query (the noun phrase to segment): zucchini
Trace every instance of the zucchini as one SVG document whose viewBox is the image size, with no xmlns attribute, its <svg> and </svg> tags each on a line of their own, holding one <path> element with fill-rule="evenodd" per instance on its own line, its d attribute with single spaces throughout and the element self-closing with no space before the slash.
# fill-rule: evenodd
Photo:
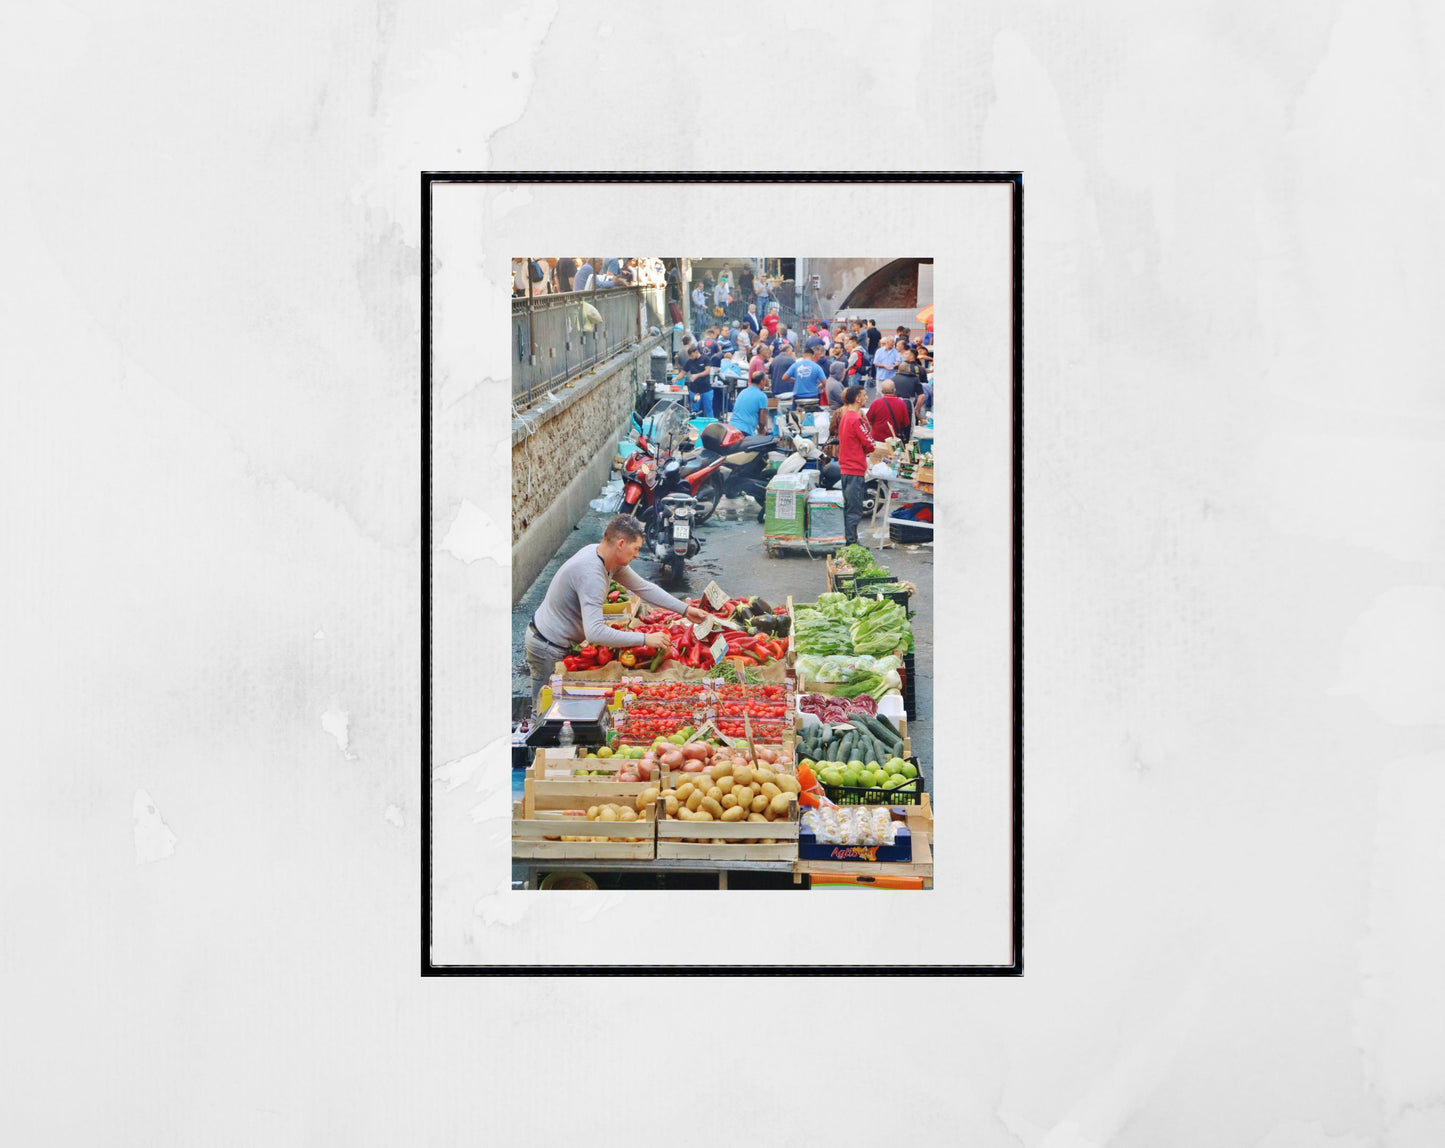
<svg viewBox="0 0 1445 1148">
<path fill-rule="evenodd" d="M 887 732 L 895 737 L 901 742 L 901 736 L 896 728 L 888 717 L 880 712 L 875 715 L 875 719 Z"/>
</svg>

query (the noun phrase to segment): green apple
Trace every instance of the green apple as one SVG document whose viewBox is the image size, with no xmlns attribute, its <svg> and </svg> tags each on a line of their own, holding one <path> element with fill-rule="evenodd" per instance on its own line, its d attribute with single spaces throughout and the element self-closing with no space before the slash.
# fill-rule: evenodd
<svg viewBox="0 0 1445 1148">
<path fill-rule="evenodd" d="M 607 758 L 611 757 L 613 753 L 612 749 L 606 746 L 603 746 L 598 748 L 594 756 L 598 758 Z"/>
<path fill-rule="evenodd" d="M 902 768 L 906 763 L 904 759 L 895 756 L 887 762 L 888 768 L 892 771 L 896 771 Z"/>
<path fill-rule="evenodd" d="M 883 784 L 884 790 L 891 790 L 896 789 L 902 786 L 905 780 L 901 775 L 891 775 Z"/>
<path fill-rule="evenodd" d="M 904 762 L 901 769 L 902 776 L 909 780 L 917 777 L 918 773 L 917 767 L 908 762 Z"/>
</svg>

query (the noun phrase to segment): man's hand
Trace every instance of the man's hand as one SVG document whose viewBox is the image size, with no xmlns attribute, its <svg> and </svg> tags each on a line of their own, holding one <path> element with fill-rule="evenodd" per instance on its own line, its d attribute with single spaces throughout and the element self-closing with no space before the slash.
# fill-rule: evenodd
<svg viewBox="0 0 1445 1148">
<path fill-rule="evenodd" d="M 694 623 L 699 623 L 707 619 L 711 616 L 699 606 L 688 606 L 684 614 L 686 619 Z"/>
<path fill-rule="evenodd" d="M 657 649 L 663 649 L 670 653 L 672 649 L 672 643 L 666 634 L 661 632 L 650 632 L 645 635 L 645 645 Z"/>
</svg>

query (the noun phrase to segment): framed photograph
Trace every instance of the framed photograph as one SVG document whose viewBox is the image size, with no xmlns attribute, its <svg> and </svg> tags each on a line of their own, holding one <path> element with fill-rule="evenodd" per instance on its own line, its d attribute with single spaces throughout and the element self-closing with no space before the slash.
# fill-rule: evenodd
<svg viewBox="0 0 1445 1148">
<path fill-rule="evenodd" d="M 1022 177 L 1016 173 L 783 174 L 423 173 L 424 839 L 421 936 L 423 974 L 780 972 L 1017 975 L 1023 971 L 1022 522 Z"/>
</svg>

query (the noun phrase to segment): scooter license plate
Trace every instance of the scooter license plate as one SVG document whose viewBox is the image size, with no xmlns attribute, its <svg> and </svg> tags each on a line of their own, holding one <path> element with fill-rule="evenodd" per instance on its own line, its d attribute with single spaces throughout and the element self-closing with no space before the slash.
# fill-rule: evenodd
<svg viewBox="0 0 1445 1148">
<path fill-rule="evenodd" d="M 687 540 L 690 536 L 690 523 L 684 520 L 677 520 L 674 524 L 674 538 L 677 540 Z"/>
</svg>

